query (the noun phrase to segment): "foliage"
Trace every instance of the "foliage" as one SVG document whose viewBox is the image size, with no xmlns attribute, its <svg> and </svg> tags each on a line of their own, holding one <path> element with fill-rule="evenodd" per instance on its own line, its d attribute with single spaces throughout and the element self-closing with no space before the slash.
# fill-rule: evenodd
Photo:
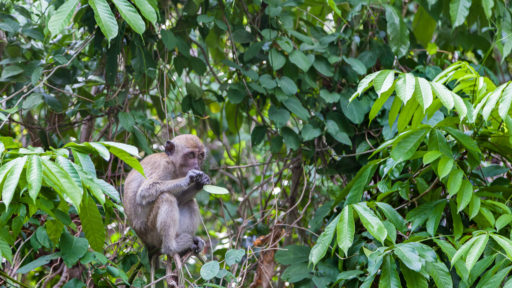
<svg viewBox="0 0 512 288">
<path fill-rule="evenodd" d="M 283 286 L 286 281 L 296 287 L 394 287 L 399 286 L 496 287 L 510 280 L 510 172 L 512 88 L 509 84 L 512 20 L 509 3 L 490 0 L 418 1 L 329 1 L 89 0 L 0 1 L 0 111 L 2 202 L 0 210 L 0 245 L 4 281 L 19 285 L 86 286 L 146 285 L 150 282 L 147 253 L 125 222 L 114 185 L 121 192 L 127 166 L 141 169 L 134 157 L 156 152 L 161 144 L 177 133 L 197 133 L 211 151 L 205 171 L 230 194 L 197 194 L 205 224 L 199 235 L 207 240 L 207 262 L 188 261 L 185 284 L 215 287 L 262 285 Z M 157 279 L 164 275 L 164 269 L 157 270 Z"/>
</svg>

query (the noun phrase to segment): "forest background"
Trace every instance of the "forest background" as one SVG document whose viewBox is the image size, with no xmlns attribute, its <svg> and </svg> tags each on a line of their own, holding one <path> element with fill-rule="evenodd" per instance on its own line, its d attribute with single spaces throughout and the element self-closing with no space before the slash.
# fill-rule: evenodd
<svg viewBox="0 0 512 288">
<path fill-rule="evenodd" d="M 207 241 L 205 265 L 193 256 L 182 273 L 186 286 L 227 287 L 512 287 L 511 197 L 512 151 L 511 84 L 512 16 L 509 1 L 491 0 L 412 1 L 264 0 L 0 0 L 0 220 L 0 286 L 89 287 L 145 286 L 150 283 L 148 255 L 132 230 L 126 225 L 121 204 L 123 180 L 130 169 L 142 169 L 136 158 L 156 152 L 166 140 L 184 132 L 198 135 L 208 147 L 209 154 L 204 168 L 216 185 L 228 188 L 229 195 L 197 194 L 203 220 L 199 235 Z M 164 268 L 157 270 L 157 278 L 164 276 Z M 165 286 L 161 278 L 156 286 Z"/>
</svg>

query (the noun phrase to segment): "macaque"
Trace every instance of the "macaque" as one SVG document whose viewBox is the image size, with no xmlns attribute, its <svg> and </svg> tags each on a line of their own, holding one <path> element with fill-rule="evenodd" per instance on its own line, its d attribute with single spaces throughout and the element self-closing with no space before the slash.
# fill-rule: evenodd
<svg viewBox="0 0 512 288">
<path fill-rule="evenodd" d="M 205 148 L 199 138 L 194 135 L 187 134 L 178 136 L 166 142 L 165 147 L 165 152 L 153 154 L 144 158 L 141 162 L 146 178 L 133 169 L 127 176 L 124 187 L 124 198 L 123 203 L 128 222 L 146 245 L 149 251 L 158 249 L 161 253 L 171 256 L 182 255 L 190 251 L 197 253 L 203 250 L 204 242 L 201 238 L 194 236 L 200 222 L 198 206 L 194 196 L 202 189 L 203 185 L 209 184 L 210 177 L 199 169 L 205 157 Z"/>
</svg>

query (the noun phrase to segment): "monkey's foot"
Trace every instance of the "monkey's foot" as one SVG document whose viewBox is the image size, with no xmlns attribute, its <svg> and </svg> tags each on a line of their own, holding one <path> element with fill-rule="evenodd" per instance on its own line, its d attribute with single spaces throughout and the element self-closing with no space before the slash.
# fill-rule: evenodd
<svg viewBox="0 0 512 288">
<path fill-rule="evenodd" d="M 193 244 L 192 248 L 193 252 L 197 254 L 203 251 L 205 245 L 205 241 L 200 238 L 196 236 L 194 236 L 193 240 Z"/>
</svg>

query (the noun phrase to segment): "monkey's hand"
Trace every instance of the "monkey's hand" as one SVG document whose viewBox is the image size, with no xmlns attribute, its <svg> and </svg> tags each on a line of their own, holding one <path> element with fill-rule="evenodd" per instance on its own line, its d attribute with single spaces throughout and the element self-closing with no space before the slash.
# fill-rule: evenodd
<svg viewBox="0 0 512 288">
<path fill-rule="evenodd" d="M 193 242 L 192 249 L 194 253 L 198 254 L 203 251 L 205 244 L 204 240 L 196 236 L 193 237 Z"/>
<path fill-rule="evenodd" d="M 201 188 L 205 185 L 210 183 L 210 179 L 208 175 L 207 175 L 203 172 L 199 170 L 191 169 L 193 170 L 188 171 L 187 176 L 188 181 L 189 179 L 189 185 L 194 183 Z"/>
</svg>

